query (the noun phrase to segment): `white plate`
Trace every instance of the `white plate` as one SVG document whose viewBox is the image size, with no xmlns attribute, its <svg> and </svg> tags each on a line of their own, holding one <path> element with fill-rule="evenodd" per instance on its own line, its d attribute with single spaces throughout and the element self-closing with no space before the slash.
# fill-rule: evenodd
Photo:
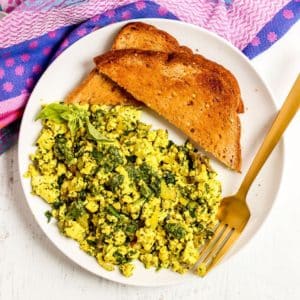
<svg viewBox="0 0 300 300">
<path fill-rule="evenodd" d="M 54 222 L 47 224 L 44 212 L 50 208 L 39 198 L 31 194 L 30 181 L 22 176 L 26 171 L 29 163 L 29 154 L 35 151 L 34 143 L 41 128 L 40 122 L 35 122 L 34 118 L 40 109 L 42 103 L 47 103 L 63 99 L 66 95 L 93 67 L 92 58 L 108 50 L 115 35 L 126 22 L 122 22 L 105 27 L 86 36 L 77 42 L 60 55 L 45 72 L 34 89 L 26 108 L 22 122 L 19 139 L 19 170 L 26 199 L 32 212 L 41 228 L 49 238 L 65 255 L 84 268 L 95 274 L 111 280 L 126 284 L 146 286 L 155 286 L 179 283 L 197 277 L 191 273 L 183 276 L 164 269 L 156 273 L 154 269 L 146 270 L 139 262 L 133 276 L 129 278 L 122 277 L 118 270 L 109 272 L 101 268 L 94 259 L 80 250 L 77 243 L 70 239 L 66 238 L 59 233 Z M 228 170 L 213 160 L 212 164 L 219 174 L 220 179 L 223 185 L 223 195 L 229 195 L 236 191 L 265 133 L 276 113 L 276 108 L 270 92 L 247 58 L 238 50 L 216 35 L 198 27 L 177 21 L 173 21 L 161 19 L 144 19 L 142 20 L 168 32 L 177 38 L 181 45 L 185 45 L 228 68 L 238 78 L 245 106 L 245 113 L 241 115 L 242 129 L 242 135 L 241 139 L 243 163 L 242 175 Z M 269 213 L 279 187 L 283 165 L 283 144 L 281 143 L 274 151 L 253 185 L 248 195 L 248 202 L 252 216 L 244 232 L 224 261 L 239 250 L 253 237 Z M 143 120 L 151 124 L 155 127 L 168 128 L 171 138 L 176 142 L 182 142 L 186 139 L 179 131 L 154 114 L 148 111 L 143 114 Z M 200 285 L 202 279 L 197 278 Z"/>
</svg>

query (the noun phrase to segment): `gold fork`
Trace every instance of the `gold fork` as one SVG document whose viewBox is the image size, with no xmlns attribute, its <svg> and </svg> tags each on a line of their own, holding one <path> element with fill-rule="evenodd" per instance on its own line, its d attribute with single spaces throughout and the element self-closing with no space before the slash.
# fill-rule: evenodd
<svg viewBox="0 0 300 300">
<path fill-rule="evenodd" d="M 250 211 L 246 202 L 246 197 L 250 186 L 281 137 L 283 133 L 299 108 L 300 104 L 300 73 L 276 118 L 271 128 L 265 138 L 252 163 L 238 191 L 235 195 L 224 198 L 222 201 L 218 211 L 218 218 L 220 222 L 215 229 L 214 234 L 210 240 L 204 245 L 200 251 L 200 256 L 197 265 L 199 265 L 203 276 L 217 264 L 222 258 L 238 238 L 245 227 L 250 217 Z"/>
</svg>

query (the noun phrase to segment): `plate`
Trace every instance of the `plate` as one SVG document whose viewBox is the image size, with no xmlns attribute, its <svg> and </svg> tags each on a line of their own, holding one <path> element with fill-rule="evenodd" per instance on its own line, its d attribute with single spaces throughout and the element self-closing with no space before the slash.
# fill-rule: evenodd
<svg viewBox="0 0 300 300">
<path fill-rule="evenodd" d="M 69 258 L 85 269 L 99 276 L 121 283 L 142 286 L 156 286 L 181 283 L 187 280 L 198 280 L 200 285 L 202 280 L 191 273 L 183 276 L 168 270 L 162 270 L 157 272 L 153 269 L 145 269 L 139 262 L 132 277 L 126 278 L 117 271 L 109 272 L 100 267 L 94 258 L 81 251 L 76 242 L 61 235 L 58 230 L 54 221 L 48 224 L 44 215 L 49 206 L 38 197 L 31 194 L 30 180 L 23 177 L 29 163 L 29 154 L 35 151 L 34 145 L 41 127 L 40 121 L 35 123 L 34 119 L 42 104 L 62 100 L 72 88 L 76 86 L 93 67 L 92 58 L 108 50 L 115 35 L 126 22 L 121 22 L 100 29 L 82 38 L 61 54 L 49 67 L 43 74 L 32 93 L 24 113 L 20 131 L 18 152 L 21 181 L 27 202 L 36 220 L 44 232 L 55 245 Z M 221 64 L 230 70 L 238 80 L 245 106 L 245 113 L 240 115 L 242 127 L 241 141 L 242 149 L 243 165 L 241 174 L 229 170 L 212 159 L 212 165 L 218 173 L 223 186 L 223 196 L 233 194 L 239 186 L 244 175 L 276 112 L 276 108 L 270 92 L 247 58 L 237 49 L 223 39 L 214 34 L 196 26 L 177 21 L 161 19 L 143 19 L 142 21 L 153 25 L 173 35 L 181 44 L 189 47 L 195 51 Z M 225 258 L 222 264 L 235 254 L 247 243 L 251 240 L 266 218 L 275 199 L 280 183 L 283 166 L 283 142 L 274 151 L 252 186 L 247 197 L 252 216 L 248 224 L 240 238 Z M 185 136 L 172 126 L 149 110 L 144 110 L 142 120 L 150 124 L 155 128 L 168 128 L 170 138 L 180 144 L 185 140 Z"/>
</svg>

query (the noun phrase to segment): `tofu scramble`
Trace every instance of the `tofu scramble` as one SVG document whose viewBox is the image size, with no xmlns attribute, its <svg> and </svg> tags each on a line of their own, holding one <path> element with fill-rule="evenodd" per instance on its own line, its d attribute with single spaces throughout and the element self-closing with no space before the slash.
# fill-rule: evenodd
<svg viewBox="0 0 300 300">
<path fill-rule="evenodd" d="M 210 167 L 207 158 L 201 156 L 190 142 L 180 145 L 174 144 L 168 137 L 168 132 L 162 129 L 152 130 L 151 126 L 140 121 L 141 109 L 130 106 L 79 105 L 54 103 L 43 107 L 37 118 L 42 120 L 42 129 L 36 143 L 36 152 L 30 156 L 31 162 L 26 176 L 30 177 L 33 194 L 38 195 L 52 207 L 45 215 L 49 218 L 54 217 L 61 233 L 79 243 L 81 249 L 95 258 L 102 267 L 111 272 L 116 265 L 124 276 L 132 276 L 134 269 L 133 261 L 138 259 L 147 268 L 153 267 L 157 269 L 168 268 L 179 273 L 184 273 L 193 267 L 199 257 L 199 247 L 209 239 L 217 222 L 216 216 L 221 199 L 221 186 L 216 174 Z M 199 275 L 204 272 L 201 265 L 198 269 Z"/>
</svg>

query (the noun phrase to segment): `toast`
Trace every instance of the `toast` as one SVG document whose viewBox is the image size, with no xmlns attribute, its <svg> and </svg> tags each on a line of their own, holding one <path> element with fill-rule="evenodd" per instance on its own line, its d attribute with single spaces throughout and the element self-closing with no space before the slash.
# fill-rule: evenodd
<svg viewBox="0 0 300 300">
<path fill-rule="evenodd" d="M 145 50 L 149 50 L 167 52 L 178 52 L 193 53 L 190 49 L 184 46 L 180 46 L 176 39 L 167 33 L 153 26 L 139 22 L 126 24 L 120 31 L 113 42 L 112 49 L 126 49 L 135 48 Z M 88 75 L 76 88 L 69 93 L 65 100 L 66 103 L 80 103 L 101 104 L 114 105 L 118 104 L 129 105 L 142 105 L 120 89 L 107 78 L 105 78 L 94 69 Z"/>
<path fill-rule="evenodd" d="M 177 52 L 193 55 L 193 53 L 191 49 L 185 46 L 181 46 L 174 37 L 164 31 L 160 30 L 155 27 L 145 23 L 139 22 L 132 22 L 134 23 L 129 23 L 122 28 L 115 39 L 112 46 L 112 50 L 129 49 L 135 49 L 168 52 L 168 53 Z M 196 55 L 198 60 L 204 67 L 208 68 L 226 78 L 230 81 L 233 89 L 235 89 L 235 93 L 240 95 L 240 91 L 239 86 L 235 78 L 228 70 L 212 61 L 211 61 L 200 55 Z M 237 98 L 238 103 L 238 107 L 237 111 L 240 113 L 244 113 L 244 106 L 241 97 Z"/>
<path fill-rule="evenodd" d="M 68 96 L 65 100 L 66 103 L 85 103 L 94 104 L 115 105 L 123 104 L 132 105 L 138 105 L 138 103 L 132 96 L 127 93 L 108 78 L 103 75 L 99 74 L 97 70 L 93 69 L 83 81 L 80 85 L 75 88 Z"/>
<path fill-rule="evenodd" d="M 129 49 L 133 49 L 148 50 L 166 52 L 181 52 L 188 53 L 192 54 L 192 50 L 184 46 L 180 46 L 177 40 L 172 36 L 166 32 L 159 29 L 151 25 L 145 23 L 139 22 L 132 22 L 134 23 L 129 23 L 124 26 L 117 35 L 114 41 L 112 46 L 112 50 Z"/>
<path fill-rule="evenodd" d="M 144 103 L 185 133 L 188 137 L 231 169 L 241 171 L 240 122 L 238 114 L 240 94 L 236 79 L 228 80 L 228 76 L 235 78 L 227 69 L 225 77 L 218 64 L 212 62 L 205 67 L 202 57 L 183 53 L 169 53 L 131 49 L 111 51 L 94 59 L 99 71 L 124 89 L 136 99 Z"/>
</svg>

